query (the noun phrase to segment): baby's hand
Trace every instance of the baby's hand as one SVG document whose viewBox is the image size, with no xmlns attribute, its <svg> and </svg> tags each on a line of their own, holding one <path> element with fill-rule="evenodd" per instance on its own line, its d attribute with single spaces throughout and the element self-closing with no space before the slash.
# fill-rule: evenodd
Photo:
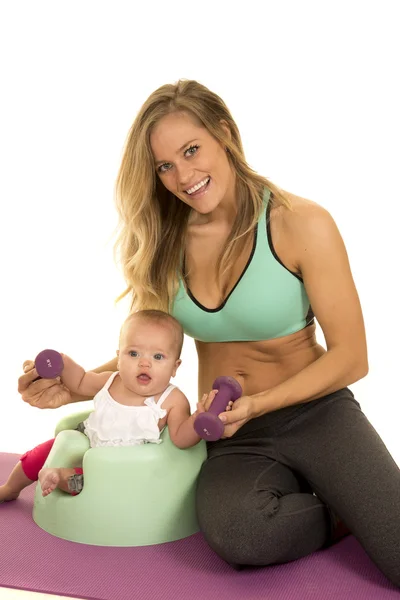
<svg viewBox="0 0 400 600">
<path fill-rule="evenodd" d="M 210 392 L 203 395 L 201 399 L 197 404 L 196 409 L 197 407 L 196 414 L 196 415 L 206 411 L 210 408 L 211 404 L 215 397 L 218 392 L 219 391 L 215 389 Z M 228 405 L 227 405 L 225 410 L 227 411 L 231 410 L 233 403 L 232 401 L 229 401 Z"/>
</svg>

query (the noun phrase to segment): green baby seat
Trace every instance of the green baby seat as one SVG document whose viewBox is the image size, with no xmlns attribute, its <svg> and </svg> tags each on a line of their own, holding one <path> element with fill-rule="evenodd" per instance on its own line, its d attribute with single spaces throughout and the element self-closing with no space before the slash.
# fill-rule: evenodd
<svg viewBox="0 0 400 600">
<path fill-rule="evenodd" d="M 33 518 L 37 525 L 50 534 L 68 540 L 85 544 L 107 546 L 143 546 L 173 541 L 192 535 L 199 530 L 195 510 L 195 495 L 196 481 L 202 464 L 206 457 L 206 444 L 202 441 L 192 448 L 181 450 L 171 442 L 167 426 L 161 434 L 162 444 L 149 444 L 127 447 L 108 447 L 90 448 L 88 437 L 74 429 L 78 424 L 87 418 L 91 411 L 70 415 L 59 422 L 56 428 L 56 440 L 44 466 L 49 467 L 84 467 L 84 488 L 80 494 L 73 496 L 57 489 L 46 497 L 42 496 L 40 485 L 36 487 L 33 512 Z"/>
</svg>

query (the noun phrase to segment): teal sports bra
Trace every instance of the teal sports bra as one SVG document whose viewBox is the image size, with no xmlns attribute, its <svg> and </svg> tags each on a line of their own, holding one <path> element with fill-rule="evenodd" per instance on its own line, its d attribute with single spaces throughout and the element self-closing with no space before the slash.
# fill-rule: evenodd
<svg viewBox="0 0 400 600">
<path fill-rule="evenodd" d="M 192 294 L 189 288 L 187 293 L 181 278 L 179 288 L 174 300 L 171 313 L 181 324 L 186 335 L 203 342 L 258 341 L 274 339 L 297 332 L 313 322 L 314 317 L 306 291 L 301 277 L 287 269 L 280 260 L 273 247 L 269 223 L 270 201 L 270 191 L 266 188 L 264 196 L 264 207 L 254 231 L 254 239 L 252 251 L 248 261 L 236 284 L 222 304 L 218 308 L 211 309 L 204 307 Z"/>
</svg>

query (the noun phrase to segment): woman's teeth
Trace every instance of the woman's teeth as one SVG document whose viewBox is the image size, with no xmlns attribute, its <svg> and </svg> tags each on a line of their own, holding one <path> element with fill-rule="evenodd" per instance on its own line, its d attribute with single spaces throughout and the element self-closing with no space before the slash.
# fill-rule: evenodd
<svg viewBox="0 0 400 600">
<path fill-rule="evenodd" d="M 189 195 L 193 194 L 201 189 L 207 185 L 210 179 L 210 177 L 207 177 L 207 178 L 200 182 L 198 184 L 187 190 L 186 191 Z"/>
</svg>

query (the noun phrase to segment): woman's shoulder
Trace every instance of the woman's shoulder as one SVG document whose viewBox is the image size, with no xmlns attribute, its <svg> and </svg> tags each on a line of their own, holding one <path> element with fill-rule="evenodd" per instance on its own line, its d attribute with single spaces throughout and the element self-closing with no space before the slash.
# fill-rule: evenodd
<svg viewBox="0 0 400 600">
<path fill-rule="evenodd" d="M 289 269 L 301 275 L 301 263 L 308 252 L 312 254 L 320 251 L 322 245 L 330 247 L 333 252 L 341 243 L 341 238 L 335 222 L 329 211 L 315 201 L 284 191 L 284 195 L 290 203 L 290 207 L 277 203 L 271 207 L 270 218 L 272 236 L 276 250 L 280 258 Z"/>
<path fill-rule="evenodd" d="M 321 211 L 325 211 L 322 205 L 308 198 L 303 197 L 282 189 L 281 194 L 288 202 L 289 206 L 287 208 L 282 202 L 276 201 L 272 206 L 271 212 L 281 212 L 289 216 L 306 216 Z"/>
<path fill-rule="evenodd" d="M 334 220 L 332 216 L 326 208 L 314 201 L 304 197 L 299 196 L 287 191 L 282 190 L 282 194 L 288 201 L 290 205 L 289 208 L 281 203 L 277 203 L 272 206 L 270 215 L 271 221 L 275 221 L 276 226 L 280 226 L 282 230 L 294 235 L 298 234 L 302 237 L 303 233 L 309 234 L 321 232 L 321 228 L 324 230 L 334 225 Z"/>
</svg>

